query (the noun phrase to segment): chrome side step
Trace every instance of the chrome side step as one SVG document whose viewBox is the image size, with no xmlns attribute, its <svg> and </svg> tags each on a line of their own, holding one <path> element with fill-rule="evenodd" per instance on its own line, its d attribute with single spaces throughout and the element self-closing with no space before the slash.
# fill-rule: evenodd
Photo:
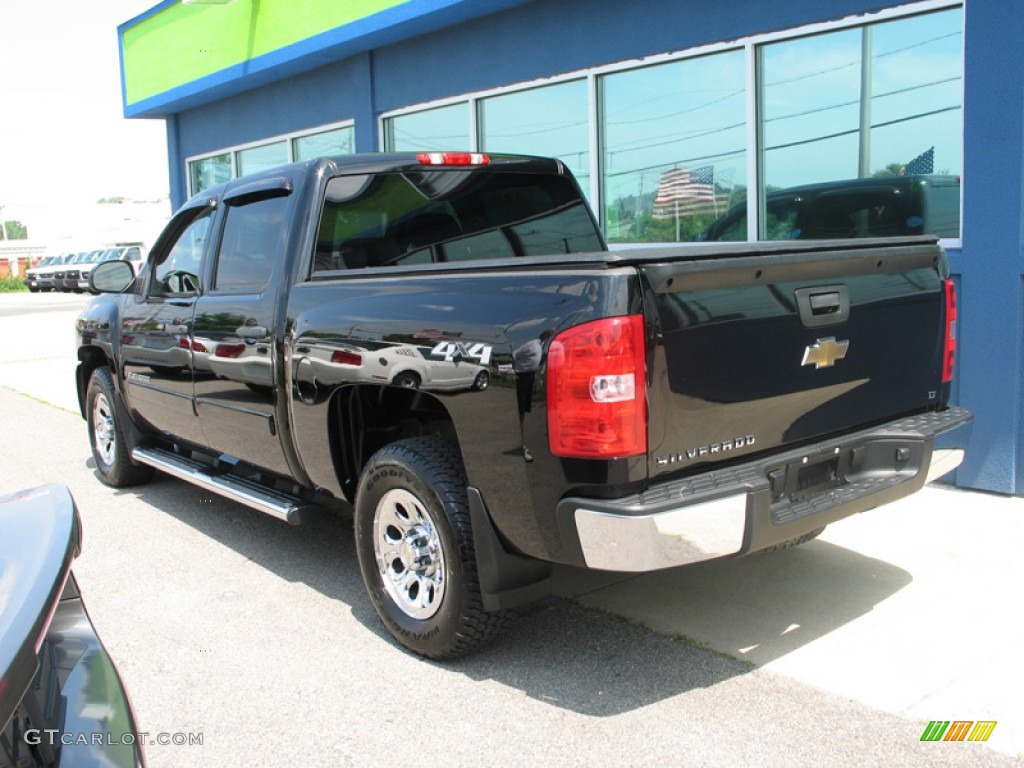
<svg viewBox="0 0 1024 768">
<path fill-rule="evenodd" d="M 295 525 L 300 524 L 303 513 L 314 505 L 299 498 L 264 486 L 248 479 L 225 473 L 218 473 L 210 467 L 198 461 L 158 448 L 135 448 L 132 452 L 132 458 L 137 462 L 151 466 L 161 471 Z"/>
</svg>

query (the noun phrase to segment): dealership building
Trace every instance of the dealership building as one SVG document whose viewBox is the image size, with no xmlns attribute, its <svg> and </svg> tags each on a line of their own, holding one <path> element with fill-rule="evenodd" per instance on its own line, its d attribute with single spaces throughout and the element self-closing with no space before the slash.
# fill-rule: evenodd
<svg viewBox="0 0 1024 768">
<path fill-rule="evenodd" d="M 976 413 L 966 460 L 954 477 L 958 486 L 1024 495 L 1024 439 L 1021 386 L 1024 279 L 1024 3 L 989 0 L 895 2 L 879 0 L 733 0 L 727 3 L 704 0 L 359 0 L 166 0 L 119 27 L 125 116 L 166 120 L 172 206 L 214 184 L 252 172 L 318 156 L 357 152 L 461 149 L 557 156 L 574 172 L 594 208 L 611 247 L 704 240 L 769 240 L 811 236 L 811 214 L 796 211 L 813 193 L 858 211 L 820 231 L 852 237 L 927 232 L 940 235 L 959 289 L 958 352 L 954 399 Z M 893 195 L 917 201 L 895 221 L 890 216 Z"/>
</svg>

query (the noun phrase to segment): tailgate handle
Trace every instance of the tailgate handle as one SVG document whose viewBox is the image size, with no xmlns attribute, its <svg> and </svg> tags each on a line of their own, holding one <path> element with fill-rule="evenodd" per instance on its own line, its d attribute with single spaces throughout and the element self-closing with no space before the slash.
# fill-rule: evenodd
<svg viewBox="0 0 1024 768">
<path fill-rule="evenodd" d="M 850 308 L 848 289 L 845 285 L 832 285 L 798 289 L 795 292 L 799 312 L 803 326 L 813 328 L 839 324 L 848 321 Z"/>
</svg>

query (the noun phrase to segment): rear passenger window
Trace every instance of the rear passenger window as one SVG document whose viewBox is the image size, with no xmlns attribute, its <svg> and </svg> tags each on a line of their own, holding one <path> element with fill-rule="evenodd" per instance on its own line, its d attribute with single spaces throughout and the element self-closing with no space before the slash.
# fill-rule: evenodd
<svg viewBox="0 0 1024 768">
<path fill-rule="evenodd" d="M 267 285 L 274 266 L 283 256 L 285 241 L 285 218 L 289 201 L 289 197 L 275 197 L 228 208 L 224 229 L 217 258 L 213 283 L 214 291 L 231 293 L 261 293 Z"/>
<path fill-rule="evenodd" d="M 569 253 L 603 250 L 603 245 L 591 216 L 574 184 L 568 178 L 543 174 L 448 171 L 432 171 L 342 176 L 329 181 L 319 227 L 313 271 L 318 272 Z"/>
</svg>

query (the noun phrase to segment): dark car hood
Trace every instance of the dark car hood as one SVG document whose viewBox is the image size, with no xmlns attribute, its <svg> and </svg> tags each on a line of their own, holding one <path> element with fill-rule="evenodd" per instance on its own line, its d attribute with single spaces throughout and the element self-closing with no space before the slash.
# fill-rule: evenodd
<svg viewBox="0 0 1024 768">
<path fill-rule="evenodd" d="M 77 509 L 68 489 L 62 485 L 49 485 L 0 497 L 0 587 L 0 722 L 0 726 L 7 723 L 34 675 L 38 650 L 69 575 L 72 561 L 80 552 L 81 532 Z"/>
</svg>

